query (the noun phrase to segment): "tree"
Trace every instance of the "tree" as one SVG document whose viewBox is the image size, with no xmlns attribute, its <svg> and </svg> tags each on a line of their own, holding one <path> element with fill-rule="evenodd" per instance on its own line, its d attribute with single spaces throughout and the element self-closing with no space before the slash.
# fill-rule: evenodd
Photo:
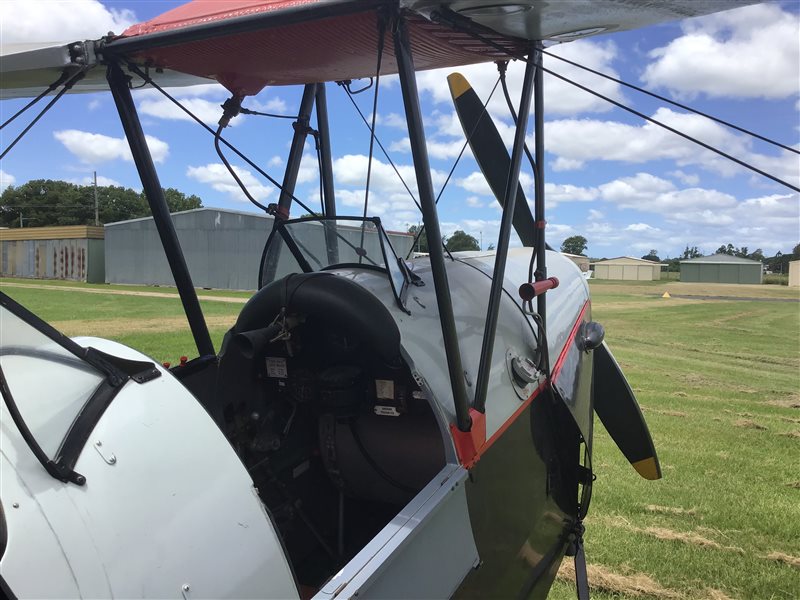
<svg viewBox="0 0 800 600">
<path fill-rule="evenodd" d="M 426 253 L 429 252 L 427 237 L 426 233 L 424 229 L 421 225 L 411 225 L 408 229 L 408 233 L 413 235 L 416 237 L 421 230 L 421 232 L 415 244 L 414 251 Z"/>
<path fill-rule="evenodd" d="M 445 246 L 450 252 L 462 251 L 466 251 L 470 250 L 475 251 L 480 250 L 480 246 L 477 239 L 461 230 L 456 230 L 449 238 L 445 238 Z"/>
<path fill-rule="evenodd" d="M 761 248 L 758 248 L 752 253 L 746 256 L 749 259 L 763 262 L 765 259 L 765 257 Z"/>
<path fill-rule="evenodd" d="M 38 179 L 30 181 L 20 186 L 9 186 L 0 197 L 0 225 L 13 227 L 28 226 L 73 225 L 95 224 L 95 206 L 93 186 L 85 186 L 63 181 Z M 152 213 L 144 194 L 131 189 L 117 186 L 98 186 L 97 191 L 99 222 L 106 223 L 148 216 Z M 202 207 L 202 200 L 194 195 L 187 196 L 175 188 L 168 188 L 163 191 L 170 213 Z"/>
<path fill-rule="evenodd" d="M 688 244 L 683 252 L 681 259 L 686 260 L 701 257 L 702 255 L 696 246 L 690 248 Z"/>
<path fill-rule="evenodd" d="M 642 259 L 654 262 L 660 263 L 662 261 L 661 260 L 658 255 L 656 249 L 651 249 L 649 253 L 648 254 L 641 257 Z"/>
<path fill-rule="evenodd" d="M 577 235 L 568 237 L 564 240 L 561 246 L 561 252 L 569 254 L 580 255 L 584 255 L 585 250 L 587 249 L 588 243 L 586 238 L 580 235 Z"/>
</svg>

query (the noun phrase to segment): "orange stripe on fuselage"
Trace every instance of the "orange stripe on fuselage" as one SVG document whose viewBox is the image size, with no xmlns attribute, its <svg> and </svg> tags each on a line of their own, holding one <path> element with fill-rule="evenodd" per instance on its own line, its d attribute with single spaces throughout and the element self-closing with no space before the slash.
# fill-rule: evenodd
<svg viewBox="0 0 800 600">
<path fill-rule="evenodd" d="M 477 451 L 477 455 L 471 464 L 474 464 L 508 428 L 528 407 L 532 402 L 548 385 L 547 379 L 539 385 L 533 392 L 528 399 L 523 402 L 518 408 Z M 571 343 L 574 339 L 590 304 L 588 299 L 584 304 L 555 364 L 551 371 L 550 382 L 555 383 L 564 363 Z"/>
</svg>

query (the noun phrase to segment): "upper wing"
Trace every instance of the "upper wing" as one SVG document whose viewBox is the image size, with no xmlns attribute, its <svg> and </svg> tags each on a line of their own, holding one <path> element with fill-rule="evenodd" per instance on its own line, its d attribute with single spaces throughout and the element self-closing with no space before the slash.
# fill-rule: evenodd
<svg viewBox="0 0 800 600">
<path fill-rule="evenodd" d="M 575 0 L 564 2 L 519 1 L 512 4 L 487 3 L 481 0 L 232 0 L 195 0 L 145 22 L 132 26 L 119 37 L 83 42 L 0 49 L 0 98 L 38 95 L 67 69 L 101 66 L 104 59 L 113 58 L 154 66 L 154 77 L 163 85 L 189 85 L 213 79 L 239 95 L 255 95 L 265 86 L 354 79 L 373 76 L 377 59 L 380 16 L 401 8 L 408 23 L 417 70 L 450 67 L 501 59 L 508 54 L 460 29 L 444 24 L 455 20 L 481 28 L 481 35 L 515 54 L 526 53 L 529 40 L 565 41 L 720 11 L 755 2 L 751 0 Z M 106 88 L 104 68 L 91 68 L 73 91 L 94 91 Z M 397 71 L 390 30 L 386 37 L 382 74 L 390 74 Z"/>
</svg>

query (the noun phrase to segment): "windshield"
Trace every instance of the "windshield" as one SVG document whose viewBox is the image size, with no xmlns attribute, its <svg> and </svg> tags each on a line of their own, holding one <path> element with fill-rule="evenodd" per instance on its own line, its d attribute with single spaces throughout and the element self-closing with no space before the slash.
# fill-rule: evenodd
<svg viewBox="0 0 800 600">
<path fill-rule="evenodd" d="M 83 407 L 104 379 L 105 375 L 52 340 L 3 306 L 0 310 L 0 365 L 21 416 L 38 444 L 49 457 L 54 458 L 68 431 Z"/>
<path fill-rule="evenodd" d="M 292 273 L 319 271 L 335 267 L 359 267 L 379 270 L 387 274 L 396 297 L 402 307 L 402 297 L 408 278 L 378 218 L 364 219 L 357 217 L 320 218 L 301 219 L 279 223 L 267 243 L 263 260 L 261 286 Z"/>
</svg>

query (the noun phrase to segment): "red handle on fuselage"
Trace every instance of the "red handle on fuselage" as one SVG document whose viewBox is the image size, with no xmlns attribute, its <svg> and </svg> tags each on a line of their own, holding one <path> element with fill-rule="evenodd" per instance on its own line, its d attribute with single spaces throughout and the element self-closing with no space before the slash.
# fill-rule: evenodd
<svg viewBox="0 0 800 600">
<path fill-rule="evenodd" d="M 519 295 L 524 301 L 528 301 L 550 289 L 558 287 L 560 281 L 555 277 L 551 277 L 539 281 L 526 283 L 522 284 L 519 289 Z"/>
</svg>

